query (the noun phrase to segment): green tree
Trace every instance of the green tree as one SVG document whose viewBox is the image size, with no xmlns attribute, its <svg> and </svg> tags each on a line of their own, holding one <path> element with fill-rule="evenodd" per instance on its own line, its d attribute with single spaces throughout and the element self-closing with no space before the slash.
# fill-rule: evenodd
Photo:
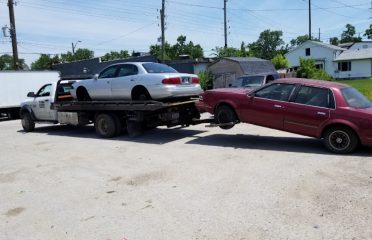
<svg viewBox="0 0 372 240">
<path fill-rule="evenodd" d="M 354 37 L 356 33 L 355 27 L 354 26 L 350 24 L 346 24 L 345 28 L 347 28 L 342 32 L 341 37 L 340 43 L 356 42 L 360 42 L 363 40 L 359 37 Z"/>
<path fill-rule="evenodd" d="M 331 81 L 332 79 L 333 78 L 324 71 L 316 68 L 315 61 L 312 59 L 302 59 L 301 57 L 300 62 L 300 66 L 298 71 L 297 72 L 297 77 L 305 78 L 322 80 L 326 80 Z"/>
<path fill-rule="evenodd" d="M 297 37 L 297 38 L 290 40 L 290 43 L 291 47 L 295 47 L 300 45 L 309 40 L 309 36 L 306 34 L 307 35 L 302 35 Z"/>
<path fill-rule="evenodd" d="M 51 69 L 53 64 L 57 64 L 61 62 L 59 55 L 55 55 L 52 57 L 51 55 L 45 54 L 41 54 L 39 58 L 31 64 L 31 69 L 34 70 L 46 70 Z"/>
<path fill-rule="evenodd" d="M 372 39 L 372 24 L 370 24 L 368 30 L 367 28 L 363 36 L 367 37 L 368 39 Z"/>
<path fill-rule="evenodd" d="M 284 42 L 282 38 L 284 32 L 280 31 L 276 31 L 266 30 L 262 32 L 261 32 L 259 37 L 257 41 L 250 44 L 248 44 L 249 50 L 250 49 L 255 57 L 271 60 L 273 57 L 279 53 L 284 54 L 288 51 L 286 46 L 284 46 Z"/>
<path fill-rule="evenodd" d="M 205 91 L 211 89 L 213 89 L 213 82 L 215 78 L 215 76 L 211 73 L 207 71 L 202 71 L 198 73 L 198 78 L 199 76 L 201 88 Z"/>
<path fill-rule="evenodd" d="M 214 55 L 219 58 L 226 57 L 247 57 L 252 56 L 250 52 L 248 51 L 247 47 L 244 42 L 242 42 L 240 48 L 241 49 L 230 47 L 226 48 L 222 47 L 216 47 L 213 49 L 212 50 Z"/>
<path fill-rule="evenodd" d="M 102 60 L 107 61 L 111 60 L 122 59 L 130 57 L 130 55 L 128 51 L 126 50 L 121 50 L 120 52 L 114 51 L 109 52 L 111 53 L 106 53 L 102 58 Z"/>
<path fill-rule="evenodd" d="M 179 56 L 184 55 L 188 55 L 192 58 L 200 58 L 204 56 L 203 49 L 199 44 L 195 44 L 191 41 L 190 40 L 187 44 L 187 37 L 182 35 L 177 38 L 177 43 L 173 45 L 168 44 L 166 41 L 165 46 L 165 60 L 174 60 L 179 58 Z M 157 44 L 155 45 L 151 45 L 150 48 L 150 53 L 160 59 L 161 59 L 161 46 Z"/>
<path fill-rule="evenodd" d="M 337 46 L 340 44 L 338 43 L 340 43 L 338 38 L 337 37 L 333 37 L 331 38 L 330 39 L 330 44 Z"/>
<path fill-rule="evenodd" d="M 288 60 L 281 54 L 278 54 L 271 60 L 273 64 L 276 69 L 283 69 L 288 68 L 289 64 Z"/>
<path fill-rule="evenodd" d="M 14 69 L 13 64 L 13 57 L 11 55 L 5 54 L 0 56 L 0 70 L 12 70 Z M 18 59 L 18 65 L 20 70 L 27 69 L 28 69 L 28 67 L 25 63 L 24 59 Z"/>
<path fill-rule="evenodd" d="M 66 63 L 64 62 L 69 62 L 83 60 L 89 59 L 94 57 L 94 52 L 88 49 L 82 48 L 84 49 L 78 49 L 74 54 L 70 52 L 65 53 L 67 54 L 61 54 L 61 62 Z"/>
</svg>

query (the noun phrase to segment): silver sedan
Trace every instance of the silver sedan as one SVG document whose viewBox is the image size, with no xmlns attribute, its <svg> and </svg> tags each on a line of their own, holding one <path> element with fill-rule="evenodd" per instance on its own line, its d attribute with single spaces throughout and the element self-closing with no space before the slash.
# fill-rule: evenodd
<svg viewBox="0 0 372 240">
<path fill-rule="evenodd" d="M 169 98 L 196 96 L 202 92 L 198 76 L 193 74 L 178 73 L 176 70 L 164 64 L 148 62 L 132 62 L 130 63 L 123 63 L 112 65 L 103 70 L 100 74 L 95 75 L 93 79 L 78 81 L 73 84 L 71 92 L 72 96 L 79 101 L 100 100 L 151 100 L 151 99 L 158 100 Z"/>
</svg>

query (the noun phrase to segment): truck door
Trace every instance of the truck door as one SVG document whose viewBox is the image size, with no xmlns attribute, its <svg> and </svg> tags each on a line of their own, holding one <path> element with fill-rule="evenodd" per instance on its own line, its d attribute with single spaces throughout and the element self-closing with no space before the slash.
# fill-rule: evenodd
<svg viewBox="0 0 372 240">
<path fill-rule="evenodd" d="M 51 94 L 52 84 L 48 84 L 41 87 L 41 88 L 37 93 L 32 104 L 31 105 L 32 110 L 37 120 L 55 120 L 54 111 L 50 110 L 52 99 Z"/>
</svg>

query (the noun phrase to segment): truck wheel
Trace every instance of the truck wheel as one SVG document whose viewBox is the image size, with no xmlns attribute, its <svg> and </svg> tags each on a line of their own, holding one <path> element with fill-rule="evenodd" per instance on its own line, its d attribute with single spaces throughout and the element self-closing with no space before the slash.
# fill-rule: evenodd
<svg viewBox="0 0 372 240">
<path fill-rule="evenodd" d="M 35 127 L 35 123 L 30 113 L 28 112 L 24 112 L 22 115 L 21 122 L 23 129 L 27 132 L 31 132 L 33 131 Z"/>
<path fill-rule="evenodd" d="M 123 125 L 123 121 L 118 115 L 114 114 L 112 114 L 113 118 L 114 118 L 116 127 L 116 131 L 115 135 L 118 136 L 120 136 L 123 132 L 124 128 Z"/>
<path fill-rule="evenodd" d="M 355 132 L 351 129 L 347 127 L 343 127 L 342 126 L 338 127 L 333 127 L 327 130 L 324 135 L 324 144 L 326 148 L 332 152 L 340 154 L 345 154 L 353 152 L 355 150 L 359 143 L 359 141 L 358 137 Z"/>
<path fill-rule="evenodd" d="M 94 125 L 97 133 L 98 134 L 102 137 L 105 138 L 111 138 L 115 136 L 116 132 L 116 123 L 114 118 L 112 115 L 104 113 L 101 113 L 96 117 Z"/>
<path fill-rule="evenodd" d="M 217 124 L 230 123 L 235 123 L 233 124 L 224 126 L 220 126 L 220 128 L 226 130 L 230 129 L 234 126 L 237 121 L 237 119 L 236 115 L 234 111 L 231 107 L 225 105 L 221 105 L 223 106 L 218 107 L 215 113 L 215 120 Z"/>
</svg>

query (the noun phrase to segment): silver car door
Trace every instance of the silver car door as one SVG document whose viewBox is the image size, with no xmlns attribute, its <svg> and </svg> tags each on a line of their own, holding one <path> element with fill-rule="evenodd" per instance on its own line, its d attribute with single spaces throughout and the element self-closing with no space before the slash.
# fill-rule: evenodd
<svg viewBox="0 0 372 240">
<path fill-rule="evenodd" d="M 138 74 L 138 67 L 132 64 L 121 64 L 123 65 L 119 65 L 116 78 L 112 79 L 111 83 L 111 87 L 112 97 L 116 99 L 131 99 L 131 91 L 133 87 L 137 84 Z"/>
<path fill-rule="evenodd" d="M 101 100 L 110 99 L 112 98 L 111 89 L 111 83 L 114 78 L 115 78 L 117 69 L 117 66 L 111 66 L 102 71 L 98 78 L 99 79 L 89 80 L 89 84 L 88 81 L 86 85 L 88 92 L 90 96 L 93 100 Z"/>
</svg>

